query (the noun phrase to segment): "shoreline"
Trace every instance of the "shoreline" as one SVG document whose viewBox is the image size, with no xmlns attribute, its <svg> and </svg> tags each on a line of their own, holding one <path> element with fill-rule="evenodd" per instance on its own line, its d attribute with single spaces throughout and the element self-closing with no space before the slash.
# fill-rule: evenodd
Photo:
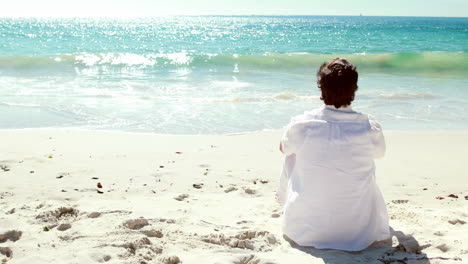
<svg viewBox="0 0 468 264">
<path fill-rule="evenodd" d="M 382 263 L 378 260 L 423 259 L 407 263 L 428 263 L 430 258 L 438 257 L 468 260 L 468 251 L 464 247 L 468 241 L 468 207 L 465 163 L 468 144 L 468 130 L 384 131 L 387 142 L 387 155 L 376 162 L 378 184 L 387 204 L 391 226 L 394 230 L 393 241 L 358 253 L 352 253 L 336 250 L 318 250 L 310 248 L 292 247 L 281 235 L 281 208 L 274 199 L 283 157 L 277 149 L 282 130 L 230 135 L 162 135 L 90 130 L 22 129 L 17 130 L 0 130 L 3 150 L 0 154 L 0 211 L 5 213 L 0 215 L 0 259 L 7 259 L 8 263 L 176 263 L 176 257 L 183 263 L 255 263 L 352 263 L 365 260 L 369 263 Z M 419 245 L 420 254 L 405 252 L 398 248 L 399 241 L 398 232 L 413 238 Z M 429 263 L 447 263 L 447 261 L 434 259 Z M 449 197 L 451 193 L 459 198 Z"/>
<path fill-rule="evenodd" d="M 45 127 L 43 128 L 0 128 L 0 133 L 3 131 L 19 131 L 17 132 L 26 131 L 47 131 L 51 132 L 60 131 L 75 132 L 92 133 L 96 132 L 97 133 L 122 134 L 133 135 L 137 136 L 138 135 L 164 136 L 182 136 L 186 137 L 195 136 L 193 137 L 202 136 L 227 136 L 246 135 L 260 133 L 272 133 L 284 130 L 282 129 L 266 129 L 254 131 L 237 132 L 222 134 L 166 134 L 150 132 L 140 132 L 117 130 L 111 130 L 91 129 L 75 127 Z M 458 130 L 463 130 L 462 128 Z"/>
<path fill-rule="evenodd" d="M 41 131 L 53 133 L 55 132 L 88 133 L 92 133 L 132 135 L 139 136 L 137 135 L 158 136 L 165 136 L 198 137 L 200 136 L 205 137 L 232 136 L 238 136 L 255 134 L 262 133 L 280 133 L 280 137 L 285 128 L 256 130 L 252 131 L 236 132 L 221 134 L 169 134 L 150 132 L 141 132 L 118 130 L 85 128 L 73 127 L 40 127 L 38 128 L 0 128 L 0 133 L 5 132 L 34 132 Z M 421 134 L 446 132 L 451 133 L 468 133 L 468 129 L 463 128 L 443 129 L 427 129 L 423 128 L 419 129 L 384 129 L 384 133 L 394 134 L 395 133 L 423 133 Z"/>
</svg>

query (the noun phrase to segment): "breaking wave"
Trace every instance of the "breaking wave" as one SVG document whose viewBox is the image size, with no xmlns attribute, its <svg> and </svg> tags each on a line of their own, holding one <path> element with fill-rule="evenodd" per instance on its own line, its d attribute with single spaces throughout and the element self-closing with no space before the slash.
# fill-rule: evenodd
<svg viewBox="0 0 468 264">
<path fill-rule="evenodd" d="M 364 68 L 421 71 L 453 71 L 464 72 L 468 71 L 468 56 L 463 52 L 436 52 L 402 53 L 366 54 L 323 54 L 301 53 L 267 53 L 255 55 L 223 54 L 192 54 L 184 52 L 177 53 L 155 54 L 109 53 L 94 53 L 64 54 L 45 57 L 23 56 L 0 56 L 0 70 L 10 69 L 17 70 L 23 69 L 30 70 L 36 69 L 77 68 L 108 67 L 124 67 L 144 69 L 158 69 L 188 67 L 196 69 L 226 67 L 231 68 L 235 71 L 250 70 L 268 70 L 275 69 L 284 70 L 308 67 L 317 67 L 323 62 L 334 57 L 345 57 L 357 65 L 360 69 Z"/>
</svg>

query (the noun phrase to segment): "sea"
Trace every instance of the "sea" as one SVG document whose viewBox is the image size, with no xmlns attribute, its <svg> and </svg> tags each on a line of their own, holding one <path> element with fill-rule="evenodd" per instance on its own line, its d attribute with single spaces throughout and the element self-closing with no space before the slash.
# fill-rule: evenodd
<svg viewBox="0 0 468 264">
<path fill-rule="evenodd" d="M 316 71 L 323 62 L 336 57 L 346 58 L 356 65 L 359 73 L 359 89 L 352 105 L 354 110 L 373 115 L 387 130 L 429 130 L 468 129 L 468 18 L 422 17 L 313 16 L 177 16 L 146 18 L 0 18 L 0 129 L 45 128 L 100 130 L 185 135 L 228 134 L 282 129 L 291 117 L 321 106 L 320 93 L 316 84 Z"/>
</svg>

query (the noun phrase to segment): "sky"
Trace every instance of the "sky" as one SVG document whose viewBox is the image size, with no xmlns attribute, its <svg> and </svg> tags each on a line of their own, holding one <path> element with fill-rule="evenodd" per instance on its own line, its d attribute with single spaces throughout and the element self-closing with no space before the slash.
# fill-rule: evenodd
<svg viewBox="0 0 468 264">
<path fill-rule="evenodd" d="M 330 1 L 318 0 L 13 0 L 0 0 L 0 17 L 139 17 L 173 15 L 355 15 L 384 16 L 433 16 L 468 17 L 468 0 L 334 0 Z"/>
</svg>

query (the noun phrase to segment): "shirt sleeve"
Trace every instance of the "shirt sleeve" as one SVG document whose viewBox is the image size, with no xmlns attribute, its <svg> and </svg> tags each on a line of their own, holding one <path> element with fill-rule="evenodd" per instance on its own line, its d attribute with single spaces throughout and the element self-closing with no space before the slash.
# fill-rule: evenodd
<svg viewBox="0 0 468 264">
<path fill-rule="evenodd" d="M 285 205 L 286 202 L 288 198 L 288 192 L 290 181 L 291 175 L 295 165 L 296 159 L 296 157 L 294 154 L 287 156 L 284 157 L 283 168 L 280 178 L 279 186 L 277 192 L 277 200 L 281 205 Z"/>
<path fill-rule="evenodd" d="M 374 149 L 373 154 L 374 158 L 380 158 L 384 156 L 386 151 L 386 145 L 385 140 L 381 126 L 375 119 L 374 117 L 370 116 L 369 115 L 369 120 L 371 128 L 371 138 Z"/>
<path fill-rule="evenodd" d="M 285 155 L 288 156 L 295 153 L 299 148 L 302 143 L 303 139 L 302 132 L 302 127 L 299 123 L 295 122 L 294 118 L 293 118 L 286 128 L 281 140 L 282 150 Z"/>
<path fill-rule="evenodd" d="M 282 205 L 284 205 L 286 201 L 287 191 L 287 187 L 289 179 L 288 170 L 288 158 L 292 157 L 292 155 L 288 156 L 286 156 L 283 163 L 283 168 L 280 177 L 280 179 L 276 197 L 278 202 Z"/>
</svg>

